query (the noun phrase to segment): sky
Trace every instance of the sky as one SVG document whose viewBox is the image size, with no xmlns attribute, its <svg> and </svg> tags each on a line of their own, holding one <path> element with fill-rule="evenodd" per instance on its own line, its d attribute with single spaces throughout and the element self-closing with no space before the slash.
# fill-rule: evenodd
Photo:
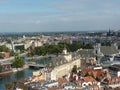
<svg viewBox="0 0 120 90">
<path fill-rule="evenodd" d="M 47 32 L 66 31 L 85 31 L 90 30 L 88 31 L 97 30 L 109 30 L 109 28 L 115 30 L 119 30 L 120 28 L 120 0 L 0 0 L 0 32 Z"/>
</svg>

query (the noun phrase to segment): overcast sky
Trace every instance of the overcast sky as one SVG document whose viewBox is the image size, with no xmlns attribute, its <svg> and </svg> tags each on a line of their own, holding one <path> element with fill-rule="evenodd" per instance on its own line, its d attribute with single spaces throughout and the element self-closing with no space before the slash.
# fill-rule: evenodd
<svg viewBox="0 0 120 90">
<path fill-rule="evenodd" d="M 108 30 L 109 28 L 117 30 L 118 29 L 120 29 L 120 0 L 0 0 L 0 32 L 32 32 L 37 31 L 41 32 L 54 31 L 75 31 L 94 30 Z"/>
</svg>

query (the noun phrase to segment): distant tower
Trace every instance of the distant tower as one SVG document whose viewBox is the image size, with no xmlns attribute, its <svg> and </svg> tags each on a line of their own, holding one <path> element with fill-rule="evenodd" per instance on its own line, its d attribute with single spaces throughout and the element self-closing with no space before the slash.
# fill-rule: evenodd
<svg viewBox="0 0 120 90">
<path fill-rule="evenodd" d="M 23 35 L 23 39 L 26 39 L 25 35 Z"/>
<path fill-rule="evenodd" d="M 112 35 L 111 34 L 110 27 L 109 29 L 108 36 Z"/>
<path fill-rule="evenodd" d="M 67 54 L 67 50 L 64 46 L 63 53 L 65 56 Z"/>
<path fill-rule="evenodd" d="M 15 51 L 14 42 L 11 40 L 11 43 L 12 51 L 16 52 Z"/>
<path fill-rule="evenodd" d="M 94 47 L 94 53 L 95 55 L 99 55 L 101 52 L 100 51 L 100 47 L 101 47 L 100 43 L 97 43 Z"/>
<path fill-rule="evenodd" d="M 72 59 L 72 55 L 69 53 L 68 53 L 66 48 L 64 48 L 63 51 L 63 57 L 68 61 L 66 62 L 70 62 Z"/>
</svg>

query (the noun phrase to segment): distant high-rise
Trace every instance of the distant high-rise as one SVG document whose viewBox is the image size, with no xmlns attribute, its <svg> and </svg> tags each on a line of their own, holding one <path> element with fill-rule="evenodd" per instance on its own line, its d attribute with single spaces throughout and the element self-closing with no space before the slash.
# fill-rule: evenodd
<svg viewBox="0 0 120 90">
<path fill-rule="evenodd" d="M 111 34 L 110 27 L 109 29 L 109 36 Z"/>
<path fill-rule="evenodd" d="M 108 33 L 107 31 L 107 36 L 111 36 L 111 32 L 110 27 Z"/>
</svg>

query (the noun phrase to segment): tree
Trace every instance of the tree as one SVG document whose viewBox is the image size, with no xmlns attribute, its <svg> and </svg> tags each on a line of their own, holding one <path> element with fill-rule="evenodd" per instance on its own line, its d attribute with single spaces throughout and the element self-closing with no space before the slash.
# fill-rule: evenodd
<svg viewBox="0 0 120 90">
<path fill-rule="evenodd" d="M 15 54 L 13 50 L 10 52 L 10 56 L 14 56 Z"/>
<path fill-rule="evenodd" d="M 79 42 L 78 42 L 71 44 L 67 43 L 63 42 L 65 43 L 60 43 L 57 45 L 47 45 L 35 47 L 34 49 L 30 51 L 29 56 L 38 55 L 43 55 L 50 54 L 54 54 L 59 55 L 57 54 L 62 53 L 63 50 L 65 46 L 66 46 L 66 47 L 69 52 L 73 52 L 76 51 L 81 48 L 90 49 L 94 48 L 93 47 L 92 44 L 89 44 L 83 45 Z"/>
<path fill-rule="evenodd" d="M 6 42 L 10 44 L 11 44 L 11 40 L 9 39 L 7 39 Z"/>
<path fill-rule="evenodd" d="M 1 72 L 3 68 L 1 64 L 0 67 L 0 72 Z"/>
<path fill-rule="evenodd" d="M 4 54 L 0 53 L 0 59 L 3 59 L 3 55 Z"/>
<path fill-rule="evenodd" d="M 87 49 L 93 49 L 93 48 L 92 44 L 86 44 L 84 48 Z"/>
<path fill-rule="evenodd" d="M 72 69 L 72 73 L 77 73 L 77 65 L 74 65 Z"/>
<path fill-rule="evenodd" d="M 17 80 L 15 78 L 12 83 L 13 83 L 13 88 L 16 88 L 17 82 Z"/>
<path fill-rule="evenodd" d="M 0 47 L 0 52 L 8 52 L 9 50 L 9 48 L 4 45 L 3 45 L 1 46 Z"/>
<path fill-rule="evenodd" d="M 68 44 L 68 46 L 71 52 L 72 51 L 73 52 L 81 48 L 82 48 L 82 44 L 78 42 L 73 44 Z"/>
<path fill-rule="evenodd" d="M 10 83 L 6 83 L 5 86 L 7 89 L 8 90 L 12 90 L 12 84 Z"/>
<path fill-rule="evenodd" d="M 23 67 L 25 63 L 23 59 L 19 57 L 15 57 L 15 59 L 12 64 L 14 67 L 19 68 L 19 67 Z"/>
</svg>

